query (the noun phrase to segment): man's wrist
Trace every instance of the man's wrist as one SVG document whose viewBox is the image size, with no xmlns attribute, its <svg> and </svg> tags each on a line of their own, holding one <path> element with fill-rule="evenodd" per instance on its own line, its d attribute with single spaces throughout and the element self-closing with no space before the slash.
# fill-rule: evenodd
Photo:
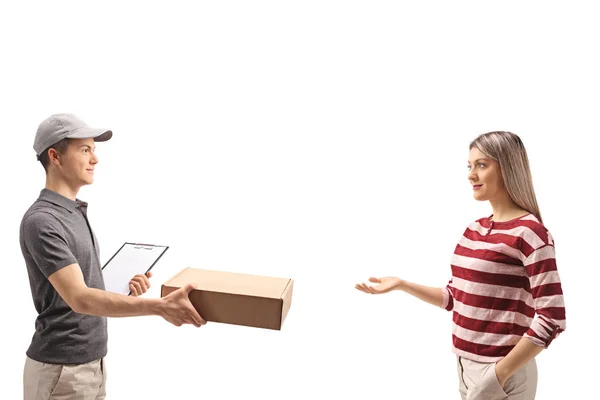
<svg viewBox="0 0 600 400">
<path fill-rule="evenodd" d="M 163 310 L 164 308 L 162 298 L 158 299 L 144 299 L 144 304 L 145 310 L 144 308 L 145 313 L 149 315 L 153 315 L 162 316 L 163 314 Z"/>
</svg>

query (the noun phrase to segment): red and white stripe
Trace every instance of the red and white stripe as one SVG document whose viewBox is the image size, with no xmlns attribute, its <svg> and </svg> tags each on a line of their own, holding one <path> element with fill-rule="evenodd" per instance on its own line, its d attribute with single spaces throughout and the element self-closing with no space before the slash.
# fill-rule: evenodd
<svg viewBox="0 0 600 400">
<path fill-rule="evenodd" d="M 457 246 L 451 260 L 452 278 L 443 291 L 443 308 L 453 312 L 453 349 L 456 354 L 480 362 L 495 362 L 507 355 L 524 336 L 537 345 L 547 347 L 554 338 L 566 328 L 565 309 L 559 274 L 556 265 L 553 239 L 547 230 L 534 215 L 530 214 L 517 220 L 491 224 L 489 218 L 483 218 L 472 223 L 465 231 Z"/>
</svg>

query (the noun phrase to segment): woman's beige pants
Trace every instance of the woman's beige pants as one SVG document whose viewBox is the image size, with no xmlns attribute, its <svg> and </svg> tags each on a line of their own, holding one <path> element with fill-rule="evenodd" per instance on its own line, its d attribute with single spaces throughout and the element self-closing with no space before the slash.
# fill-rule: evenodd
<svg viewBox="0 0 600 400">
<path fill-rule="evenodd" d="M 459 389 L 462 400 L 534 400 L 537 386 L 537 366 L 534 359 L 510 377 L 506 382 L 503 389 L 500 385 L 495 372 L 496 363 L 483 363 L 477 362 L 458 356 L 457 361 L 458 376 L 460 384 Z"/>
</svg>

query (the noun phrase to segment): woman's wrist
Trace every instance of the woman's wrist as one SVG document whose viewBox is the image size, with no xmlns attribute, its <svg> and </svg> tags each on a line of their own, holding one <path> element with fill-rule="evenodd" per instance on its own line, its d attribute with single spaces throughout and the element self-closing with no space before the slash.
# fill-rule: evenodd
<svg viewBox="0 0 600 400">
<path fill-rule="evenodd" d="M 404 291 L 406 287 L 406 281 L 403 280 L 399 278 L 396 278 L 397 280 L 396 284 L 394 286 L 394 290 L 397 290 Z"/>
</svg>

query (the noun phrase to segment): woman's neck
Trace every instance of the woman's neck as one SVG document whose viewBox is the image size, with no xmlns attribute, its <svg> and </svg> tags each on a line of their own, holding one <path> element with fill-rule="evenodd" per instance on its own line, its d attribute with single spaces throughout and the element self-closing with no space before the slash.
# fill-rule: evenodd
<svg viewBox="0 0 600 400">
<path fill-rule="evenodd" d="M 509 199 L 495 200 L 490 200 L 493 212 L 492 220 L 496 222 L 503 222 L 511 220 L 517 218 L 521 217 L 529 213 L 528 211 L 523 209 L 516 204 L 512 199 L 508 198 Z"/>
</svg>

